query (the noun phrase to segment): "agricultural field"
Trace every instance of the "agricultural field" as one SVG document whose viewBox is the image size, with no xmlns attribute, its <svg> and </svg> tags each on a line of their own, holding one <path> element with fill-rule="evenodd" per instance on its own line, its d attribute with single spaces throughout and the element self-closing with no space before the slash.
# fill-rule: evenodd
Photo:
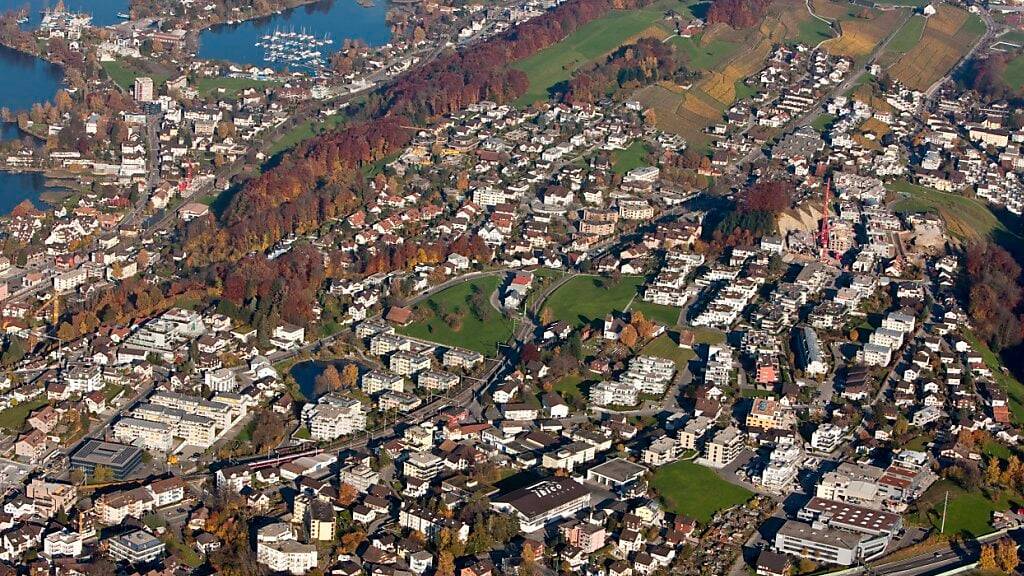
<svg viewBox="0 0 1024 576">
<path fill-rule="evenodd" d="M 904 54 L 910 51 L 921 39 L 924 31 L 926 20 L 922 15 L 916 14 L 909 18 L 903 26 L 893 37 L 879 61 L 881 65 L 886 66 L 893 64 Z"/>
<path fill-rule="evenodd" d="M 672 9 L 685 16 L 689 13 L 688 7 L 691 3 L 674 0 L 662 0 L 643 10 L 615 11 L 604 17 L 588 23 L 560 42 L 514 64 L 513 67 L 526 73 L 529 81 L 529 90 L 515 102 L 520 106 L 527 106 L 539 100 L 547 100 L 551 87 L 570 78 L 573 72 L 585 65 L 596 61 L 632 39 L 651 34 L 660 38 L 668 37 L 670 32 L 655 25 L 662 21 L 665 10 Z"/>
<path fill-rule="evenodd" d="M 978 17 L 956 7 L 946 4 L 940 4 L 936 14 L 928 18 L 919 42 L 896 61 L 889 70 L 890 76 L 913 89 L 924 91 L 950 71 L 984 32 L 984 25 Z"/>
<path fill-rule="evenodd" d="M 838 10 L 834 8 L 834 3 L 819 0 L 814 4 L 816 11 L 821 7 L 828 17 L 837 21 L 842 34 L 837 38 L 824 43 L 823 47 L 832 54 L 847 57 L 859 62 L 866 60 L 876 48 L 906 20 L 908 14 L 903 10 L 873 10 L 847 4 L 841 5 Z"/>
<path fill-rule="evenodd" d="M 742 46 L 740 42 L 728 39 L 727 35 L 729 29 L 716 27 L 708 32 L 692 37 L 686 38 L 675 36 L 670 41 L 683 56 L 690 70 L 710 70 L 720 65 L 729 58 Z"/>
<path fill-rule="evenodd" d="M 0 411 L 0 427 L 7 431 L 16 432 L 21 430 L 30 413 L 46 405 L 47 401 L 45 394 L 29 400 L 15 405 Z"/>
<path fill-rule="evenodd" d="M 512 322 L 491 307 L 488 301 L 483 305 L 488 307 L 482 317 L 470 309 L 469 301 L 475 289 L 479 290 L 486 300 L 497 288 L 501 279 L 495 276 L 489 276 L 470 281 L 441 291 L 415 307 L 415 313 L 418 320 L 407 326 L 398 328 L 399 333 L 421 339 L 473 350 L 489 356 L 496 355 L 498 345 L 507 341 L 512 335 Z M 461 322 L 453 328 L 446 322 L 444 316 L 453 313 L 461 315 Z"/>
<path fill-rule="evenodd" d="M 639 311 L 648 319 L 668 327 L 675 326 L 678 322 L 681 310 L 673 306 L 661 305 L 648 302 L 642 300 L 638 298 L 633 301 L 629 311 Z"/>
<path fill-rule="evenodd" d="M 1010 508 L 1012 500 L 1016 500 L 1016 494 L 989 495 L 983 491 L 968 492 L 949 480 L 941 480 L 931 486 L 919 500 L 916 505 L 920 522 L 931 524 L 937 531 L 940 527 L 945 498 L 947 491 L 949 496 L 946 518 L 945 533 L 951 536 L 975 537 L 992 532 L 991 519 L 993 511 L 1004 511 Z"/>
<path fill-rule="evenodd" d="M 679 461 L 656 469 L 652 483 L 654 489 L 671 512 L 688 516 L 703 524 L 707 523 L 718 511 L 745 503 L 753 494 L 744 488 L 725 481 L 712 470 L 689 461 Z"/>
<path fill-rule="evenodd" d="M 673 40 L 692 61 L 709 67 L 694 66 L 703 72 L 703 77 L 688 88 L 666 82 L 643 88 L 633 95 L 644 107 L 654 110 L 659 128 L 685 137 L 696 150 L 708 145 L 708 138 L 704 132 L 707 127 L 721 121 L 724 111 L 737 100 L 750 95 L 752 91 L 743 81 L 760 71 L 775 44 L 802 40 L 808 43 L 812 36 L 817 37 L 827 25 L 813 18 L 808 12 L 804 3 L 793 0 L 780 0 L 773 3 L 765 20 L 758 28 L 746 30 L 730 30 L 715 26 L 709 28 L 699 38 Z M 814 19 L 818 24 L 808 22 Z"/>
</svg>

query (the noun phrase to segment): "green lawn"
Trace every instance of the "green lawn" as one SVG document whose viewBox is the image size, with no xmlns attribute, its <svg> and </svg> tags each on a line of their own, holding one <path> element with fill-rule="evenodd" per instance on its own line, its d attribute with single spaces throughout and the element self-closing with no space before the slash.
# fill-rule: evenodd
<svg viewBox="0 0 1024 576">
<path fill-rule="evenodd" d="M 982 19 L 976 14 L 970 14 L 967 19 L 958 31 L 956 35 L 961 36 L 966 35 L 973 39 L 982 36 L 986 31 L 986 27 Z"/>
<path fill-rule="evenodd" d="M 874 0 L 874 4 L 881 6 L 892 5 L 922 7 L 927 5 L 932 2 L 929 0 Z"/>
<path fill-rule="evenodd" d="M 109 77 L 123 90 L 128 91 L 133 90 L 134 86 L 134 82 L 137 77 L 147 76 L 153 79 L 154 89 L 157 89 L 167 81 L 168 77 L 162 74 L 156 74 L 148 73 L 138 68 L 131 63 L 123 60 L 114 60 L 100 63 Z"/>
<path fill-rule="evenodd" d="M 268 86 L 281 84 L 281 82 L 244 78 L 218 77 L 216 78 L 200 78 L 195 81 L 195 88 L 202 95 L 210 95 L 232 99 L 236 98 L 239 92 L 249 88 L 264 88 Z"/>
<path fill-rule="evenodd" d="M 584 399 L 587 397 L 587 390 L 592 382 L 580 375 L 574 374 L 569 374 L 553 384 L 552 391 L 559 393 L 564 399 L 568 400 L 574 397 Z"/>
<path fill-rule="evenodd" d="M 646 345 L 638 354 L 653 356 L 673 361 L 678 371 L 686 368 L 688 362 L 697 356 L 693 350 L 679 347 L 677 341 L 677 335 L 666 333 L 659 336 Z"/>
<path fill-rule="evenodd" d="M 552 294 L 545 305 L 552 310 L 556 319 L 564 321 L 577 327 L 589 324 L 593 321 L 603 319 L 608 313 L 624 311 L 637 292 L 638 287 L 642 284 L 643 278 L 639 276 L 625 276 L 613 287 L 609 278 L 592 276 L 580 276 L 569 281 Z"/>
<path fill-rule="evenodd" d="M 962 334 L 964 338 L 974 349 L 980 353 L 985 364 L 990 369 L 997 384 L 1007 393 L 1012 417 L 1017 425 L 1024 424 L 1024 385 L 1009 373 L 1002 370 L 1003 364 L 996 354 L 983 342 L 978 339 L 970 330 L 963 330 Z"/>
<path fill-rule="evenodd" d="M 814 129 L 820 133 L 824 132 L 827 127 L 835 120 L 835 116 L 831 114 L 821 114 L 812 121 L 811 125 Z"/>
<path fill-rule="evenodd" d="M 1024 55 L 1018 55 L 1007 63 L 1003 76 L 1004 80 L 1009 86 L 1015 90 L 1020 90 L 1024 83 Z"/>
<path fill-rule="evenodd" d="M 663 0 L 642 10 L 613 11 L 604 17 L 589 22 L 558 43 L 513 64 L 513 67 L 526 73 L 529 81 L 529 90 L 515 102 L 520 106 L 527 106 L 539 100 L 547 100 L 549 88 L 570 78 L 575 70 L 611 52 L 631 38 L 661 20 L 665 10 L 671 8 L 686 16 L 689 4 L 672 0 Z"/>
<path fill-rule="evenodd" d="M 814 17 L 811 17 L 800 22 L 798 26 L 798 34 L 795 40 L 798 42 L 813 48 L 823 41 L 833 38 L 835 35 L 831 27 L 824 22 Z"/>
<path fill-rule="evenodd" d="M 693 70 L 710 70 L 718 67 L 734 54 L 743 44 L 719 39 L 714 39 L 706 44 L 702 44 L 702 35 L 686 38 L 676 36 L 670 41 L 684 56 L 689 68 Z"/>
<path fill-rule="evenodd" d="M 911 50 L 921 39 L 924 29 L 926 21 L 922 15 L 913 15 L 893 37 L 890 41 L 886 48 L 886 53 L 894 56 L 901 55 Z"/>
<path fill-rule="evenodd" d="M 667 327 L 672 327 L 677 325 L 681 310 L 676 307 L 651 303 L 642 300 L 639 298 L 635 299 L 630 307 L 630 311 L 639 311 L 643 313 L 645 317 Z"/>
<path fill-rule="evenodd" d="M 398 332 L 410 336 L 443 344 L 477 351 L 483 354 L 492 356 L 496 354 L 498 345 L 509 340 L 512 334 L 512 322 L 491 307 L 486 319 L 478 318 L 472 313 L 468 304 L 474 286 L 479 287 L 486 299 L 497 288 L 502 279 L 496 276 L 488 276 L 448 288 L 416 306 L 417 314 L 425 313 L 429 316 L 426 320 L 414 322 L 408 326 L 398 328 Z M 442 311 L 458 311 L 462 313 L 462 325 L 458 331 L 452 329 L 433 310 L 435 306 Z"/>
<path fill-rule="evenodd" d="M 345 121 L 345 115 L 334 115 L 323 119 L 319 119 L 301 123 L 286 133 L 268 149 L 268 155 L 273 156 L 284 151 L 292 148 L 303 141 L 323 132 L 337 127 Z"/>
<path fill-rule="evenodd" d="M 997 37 L 996 41 L 1003 41 L 1020 46 L 1024 46 L 1024 31 L 1019 31 L 1015 30 Z"/>
<path fill-rule="evenodd" d="M 24 424 L 30 413 L 38 409 L 47 404 L 46 394 L 42 394 L 34 398 L 0 411 L 0 428 L 11 431 L 20 431 Z"/>
<path fill-rule="evenodd" d="M 930 212 L 938 214 L 946 223 L 952 236 L 962 240 L 972 240 L 978 237 L 990 236 L 1014 254 L 1020 254 L 1022 238 L 1016 233 L 1011 231 L 988 207 L 983 201 L 954 193 L 948 193 L 902 181 L 897 181 L 887 186 L 904 197 L 894 204 L 894 210 L 901 213 Z"/>
<path fill-rule="evenodd" d="M 926 521 L 937 529 L 940 527 L 945 496 L 948 490 L 949 498 L 945 529 L 945 534 L 954 535 L 959 534 L 970 537 L 976 537 L 993 531 L 991 524 L 992 511 L 1008 510 L 1011 504 L 1009 494 L 1003 494 L 993 497 L 981 492 L 968 492 L 951 481 L 941 480 L 931 486 L 918 502 L 918 509 L 925 515 L 921 520 Z"/>
<path fill-rule="evenodd" d="M 722 479 L 712 470 L 688 461 L 679 461 L 656 469 L 652 485 L 670 512 L 691 517 L 702 523 L 707 523 L 717 511 L 744 503 L 751 497 L 752 493 L 742 487 L 729 483 Z"/>
<path fill-rule="evenodd" d="M 612 169 L 615 174 L 624 174 L 636 168 L 648 165 L 645 159 L 648 152 L 646 144 L 641 141 L 636 141 L 627 148 L 623 150 L 616 150 L 613 154 L 613 164 Z"/>
</svg>

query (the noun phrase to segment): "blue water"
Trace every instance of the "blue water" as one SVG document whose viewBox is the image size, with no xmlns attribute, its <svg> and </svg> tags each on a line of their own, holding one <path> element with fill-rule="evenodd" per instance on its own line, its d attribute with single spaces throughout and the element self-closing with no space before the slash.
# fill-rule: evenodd
<svg viewBox="0 0 1024 576">
<path fill-rule="evenodd" d="M 40 194 L 49 190 L 56 190 L 45 185 L 45 178 L 42 173 L 34 172 L 17 173 L 0 171 L 0 215 L 7 215 L 13 208 L 26 199 L 31 200 L 36 207 L 43 208 L 45 203 L 39 200 Z"/>
<path fill-rule="evenodd" d="M 14 111 L 28 110 L 34 103 L 50 101 L 62 83 L 63 75 L 61 68 L 30 55 L 0 46 L 0 78 L 5 79 L 0 84 L 0 107 L 6 107 Z"/>
<path fill-rule="evenodd" d="M 120 12 L 127 12 L 129 8 L 129 0 L 64 0 L 65 7 L 71 12 L 83 12 L 91 14 L 93 18 L 92 23 L 97 26 L 106 26 L 123 21 L 116 15 Z M 23 25 L 27 28 L 34 28 L 38 26 L 41 19 L 41 11 L 46 8 L 56 6 L 57 0 L 0 0 L 0 11 L 25 8 L 29 9 L 29 22 Z"/>
<path fill-rule="evenodd" d="M 326 33 L 334 42 L 320 50 L 325 56 L 340 49 L 343 39 L 359 39 L 371 46 L 379 46 L 390 41 L 391 33 L 385 18 L 388 7 L 386 0 L 377 0 L 373 7 L 363 7 L 354 0 L 323 0 L 315 3 L 297 7 L 266 17 L 235 24 L 223 24 L 207 29 L 200 35 L 198 56 L 207 59 L 228 61 L 236 63 L 284 68 L 285 64 L 274 64 L 264 61 L 264 49 L 255 45 L 266 34 L 271 34 L 275 30 L 305 32 L 321 39 Z"/>
<path fill-rule="evenodd" d="M 290 373 L 295 379 L 300 391 L 308 402 L 314 402 L 318 397 L 315 382 L 317 377 L 327 367 L 328 363 L 333 363 L 340 373 L 346 365 L 354 362 L 346 360 L 337 360 L 329 362 L 314 360 L 310 360 L 296 364 L 291 368 Z M 365 367 L 360 366 L 361 373 L 366 371 Z"/>
</svg>

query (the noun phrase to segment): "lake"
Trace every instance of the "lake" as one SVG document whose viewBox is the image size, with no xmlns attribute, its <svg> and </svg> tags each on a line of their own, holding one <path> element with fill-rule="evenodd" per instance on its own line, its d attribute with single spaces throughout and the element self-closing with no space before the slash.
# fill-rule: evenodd
<svg viewBox="0 0 1024 576">
<path fill-rule="evenodd" d="M 28 110 L 34 103 L 50 101 L 62 84 L 63 74 L 60 67 L 23 53 L 0 46 L 0 76 L 8 81 L 0 83 L 0 107 L 5 107 L 13 111 Z M 40 207 L 39 196 L 47 190 L 44 175 L 36 173 L 13 173 L 0 171 L 0 215 L 4 215 L 23 200 L 28 199 Z M 0 138 L 6 140 L 22 136 L 14 123 L 0 122 Z"/>
<path fill-rule="evenodd" d="M 84 12 L 92 15 L 92 24 L 98 26 L 105 26 L 124 21 L 116 15 L 120 12 L 127 12 L 129 8 L 129 0 L 64 0 L 65 7 L 72 12 Z M 56 0 L 0 0 L 0 11 L 5 11 L 29 7 L 29 22 L 24 24 L 24 28 L 34 28 L 38 26 L 41 20 L 41 10 L 56 5 Z"/>
<path fill-rule="evenodd" d="M 291 369 L 289 373 L 294 377 L 299 387 L 300 391 L 307 401 L 314 403 L 319 396 L 316 391 L 315 380 L 329 364 L 333 364 L 337 369 L 340 374 L 347 364 L 356 364 L 360 369 L 361 374 L 367 370 L 367 369 L 357 363 L 350 360 L 320 361 L 311 360 L 295 364 Z"/>
<path fill-rule="evenodd" d="M 0 215 L 7 215 L 16 205 L 29 198 L 37 207 L 43 207 L 39 197 L 42 193 L 59 189 L 46 187 L 45 180 L 43 173 L 33 172 L 24 172 L 20 173 L 0 171 Z"/>
<path fill-rule="evenodd" d="M 325 57 L 329 54 L 338 50 L 344 39 L 360 39 L 371 46 L 383 45 L 390 40 L 391 32 L 385 18 L 388 8 L 387 1 L 379 0 L 372 7 L 363 7 L 354 0 L 322 0 L 317 2 L 294 8 L 272 15 L 235 24 L 221 24 L 203 31 L 200 36 L 198 56 L 207 59 L 229 61 L 234 63 L 284 68 L 283 64 L 272 64 L 264 60 L 264 49 L 255 45 L 264 35 L 272 34 L 275 30 L 301 32 L 322 38 L 327 34 L 334 42 L 321 50 Z"/>
</svg>

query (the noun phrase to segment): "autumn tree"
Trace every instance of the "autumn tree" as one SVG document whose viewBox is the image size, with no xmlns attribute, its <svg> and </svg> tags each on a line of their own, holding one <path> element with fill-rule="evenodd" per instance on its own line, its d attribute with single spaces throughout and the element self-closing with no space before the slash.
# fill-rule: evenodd
<svg viewBox="0 0 1024 576">
<path fill-rule="evenodd" d="M 619 341 L 624 345 L 631 349 L 637 345 L 638 339 L 638 334 L 636 328 L 631 324 L 623 328 L 619 336 Z"/>
<path fill-rule="evenodd" d="M 334 364 L 328 364 L 322 372 L 315 378 L 315 384 L 318 390 L 331 391 L 339 390 L 342 386 L 342 381 L 341 376 Z"/>
<path fill-rule="evenodd" d="M 346 388 L 352 388 L 356 386 L 358 382 L 359 370 L 356 364 L 350 363 L 343 368 L 341 375 L 341 385 Z"/>
<path fill-rule="evenodd" d="M 358 495 L 355 487 L 347 483 L 341 483 L 339 490 L 338 503 L 344 506 L 349 506 L 354 502 Z"/>
<path fill-rule="evenodd" d="M 451 552 L 443 551 L 438 555 L 438 566 L 436 572 L 437 576 L 455 576 L 455 559 Z"/>
<path fill-rule="evenodd" d="M 547 326 L 554 322 L 555 316 L 553 311 L 550 307 L 544 306 L 541 311 L 539 319 L 542 326 Z"/>
<path fill-rule="evenodd" d="M 982 547 L 980 554 L 978 567 L 984 571 L 994 571 L 998 570 L 998 563 L 995 545 L 987 544 Z"/>
<path fill-rule="evenodd" d="M 1017 545 L 1013 540 L 1007 539 L 1002 539 L 997 543 L 995 551 L 996 562 L 1000 570 L 1008 574 L 1014 574 L 1020 562 L 1017 550 Z"/>
</svg>

